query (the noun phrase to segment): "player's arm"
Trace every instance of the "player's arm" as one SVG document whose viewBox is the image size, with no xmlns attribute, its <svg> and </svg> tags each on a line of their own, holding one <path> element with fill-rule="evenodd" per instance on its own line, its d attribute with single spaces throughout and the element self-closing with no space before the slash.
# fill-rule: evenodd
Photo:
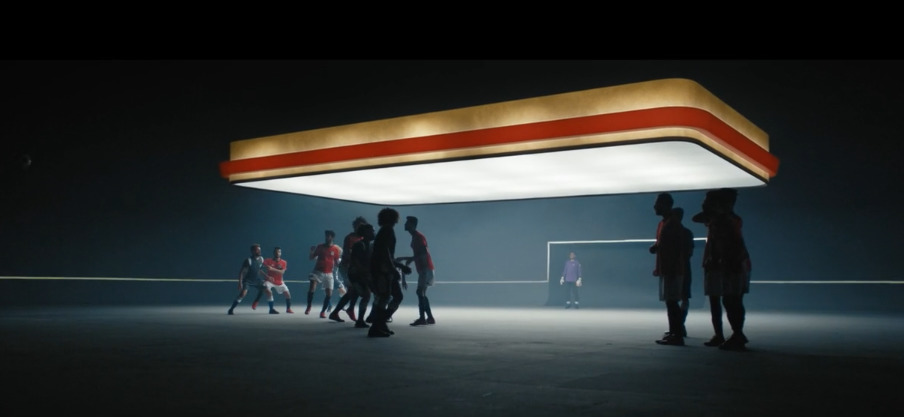
<svg viewBox="0 0 904 417">
<path fill-rule="evenodd" d="M 241 289 L 243 286 L 243 281 L 244 277 L 250 266 L 248 261 L 247 260 L 242 264 L 238 277 L 238 287 Z"/>
<path fill-rule="evenodd" d="M 261 267 L 258 271 L 258 275 L 265 281 L 269 281 L 270 279 L 268 272 L 271 268 L 265 261 L 261 266 Z"/>
<path fill-rule="evenodd" d="M 314 260 L 317 256 L 317 250 L 320 245 L 310 246 L 309 259 Z"/>
<path fill-rule="evenodd" d="M 248 272 L 251 266 L 251 259 L 247 259 L 243 262 L 239 272 L 238 279 L 239 283 L 241 284 L 244 279 L 245 276 Z"/>
<path fill-rule="evenodd" d="M 275 265 L 269 265 L 269 271 L 272 273 L 277 274 L 281 277 L 284 273 L 286 268 L 282 265 L 278 264 L 273 264 Z"/>
</svg>

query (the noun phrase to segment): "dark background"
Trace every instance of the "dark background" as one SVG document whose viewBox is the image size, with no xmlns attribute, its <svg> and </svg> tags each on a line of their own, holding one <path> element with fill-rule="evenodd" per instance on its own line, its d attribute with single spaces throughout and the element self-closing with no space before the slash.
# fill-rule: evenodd
<svg viewBox="0 0 904 417">
<path fill-rule="evenodd" d="M 363 215 L 375 224 L 379 206 L 235 187 L 219 176 L 218 163 L 228 160 L 230 141 L 600 87 L 672 77 L 693 79 L 770 135 L 770 152 L 780 159 L 778 174 L 766 187 L 740 189 L 736 211 L 745 219 L 744 233 L 754 261 L 754 281 L 901 280 L 900 253 L 904 229 L 900 220 L 902 135 L 899 122 L 904 104 L 904 61 L 630 60 L 626 61 L 298 60 L 155 60 L 15 61 L 0 61 L 0 136 L 3 144 L 2 213 L 0 220 L 0 277 L 102 277 L 234 279 L 251 242 L 263 243 L 265 256 L 278 244 L 289 264 L 288 280 L 303 280 L 313 263 L 306 258 L 308 246 L 322 241 L 324 228 L 347 234 L 354 216 Z M 656 194 L 647 194 L 399 207 L 400 214 L 418 216 L 435 258 L 438 282 L 546 280 L 546 241 L 652 239 L 658 219 L 651 208 Z M 632 305 L 635 296 L 657 304 L 651 257 L 642 245 L 634 250 L 582 252 L 589 305 Z M 236 291 L 232 283 L 208 283 L 203 291 L 131 283 L 139 295 L 127 295 L 121 283 L 107 284 L 104 291 L 73 280 L 50 281 L 34 289 L 14 280 L 0 280 L 5 300 L 39 300 L 54 292 L 68 299 L 100 298 L 105 302 L 176 298 L 221 300 L 226 307 Z M 755 286 L 747 300 L 772 305 L 803 303 L 815 298 L 898 305 L 900 285 L 869 286 L 871 295 L 861 295 L 867 285 Z M 450 302 L 547 303 L 546 284 L 440 284 L 433 293 Z M 698 210 L 705 191 L 673 193 L 677 204 L 692 214 Z M 398 226 L 398 254 L 408 253 L 407 234 Z M 703 303 L 699 270 L 695 270 L 695 297 Z M 558 274 L 566 257 L 551 260 L 550 273 Z M 697 237 L 706 236 L 703 226 L 685 221 Z"/>
</svg>

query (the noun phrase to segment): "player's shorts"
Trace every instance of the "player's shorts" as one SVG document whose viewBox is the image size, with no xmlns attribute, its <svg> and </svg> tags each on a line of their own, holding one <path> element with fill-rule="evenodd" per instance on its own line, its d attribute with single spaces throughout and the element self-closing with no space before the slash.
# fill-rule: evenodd
<svg viewBox="0 0 904 417">
<path fill-rule="evenodd" d="M 343 274 L 341 271 L 337 271 L 339 272 L 334 276 L 335 288 L 333 289 L 346 290 L 347 275 Z"/>
<path fill-rule="evenodd" d="M 684 297 L 684 293 L 683 276 L 677 275 L 665 275 L 659 277 L 659 297 L 660 301 L 681 301 Z"/>
<path fill-rule="evenodd" d="M 428 269 L 422 272 L 420 270 L 418 273 L 418 279 L 417 284 L 418 288 L 424 288 L 429 287 L 434 285 L 435 277 L 435 271 L 431 269 Z"/>
<path fill-rule="evenodd" d="M 710 296 L 736 296 L 749 293 L 750 283 L 750 271 L 745 271 L 734 273 L 727 273 L 717 270 L 713 270 L 704 272 L 704 287 L 705 295 Z"/>
<path fill-rule="evenodd" d="M 324 289 L 333 289 L 334 285 L 334 277 L 333 273 L 327 273 L 315 271 L 309 275 L 309 279 L 318 283 L 322 285 Z"/>
<path fill-rule="evenodd" d="M 286 284 L 285 283 L 277 285 L 267 281 L 265 284 L 266 288 L 272 291 L 275 290 L 277 294 L 290 294 L 289 290 Z"/>
<path fill-rule="evenodd" d="M 242 286 L 243 290 L 249 290 L 253 288 L 255 288 L 261 290 L 264 288 L 263 282 L 259 281 L 255 281 L 243 280 L 242 282 L 243 288 Z"/>
<path fill-rule="evenodd" d="M 358 296 L 369 296 L 371 292 L 370 288 L 366 282 L 350 282 L 350 288 L 357 292 Z"/>
<path fill-rule="evenodd" d="M 341 287 L 345 286 L 350 284 L 348 273 L 348 266 L 344 266 L 340 265 L 337 269 L 337 285 Z"/>
</svg>

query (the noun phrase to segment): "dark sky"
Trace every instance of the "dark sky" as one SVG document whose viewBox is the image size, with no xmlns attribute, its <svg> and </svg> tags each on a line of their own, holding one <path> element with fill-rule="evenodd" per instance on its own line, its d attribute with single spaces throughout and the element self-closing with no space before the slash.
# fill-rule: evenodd
<svg viewBox="0 0 904 417">
<path fill-rule="evenodd" d="M 227 160 L 230 141 L 662 78 L 683 77 L 698 82 L 770 135 L 772 153 L 781 160 L 778 174 L 767 187 L 740 190 L 736 211 L 745 218 L 745 233 L 754 261 L 754 280 L 900 279 L 899 252 L 904 229 L 900 220 L 902 135 L 899 121 L 904 110 L 904 61 L 364 61 L 128 61 L 0 61 L 3 159 L 3 194 L 0 233 L 0 275 L 201 278 L 233 278 L 251 242 L 281 246 L 290 265 L 308 271 L 307 247 L 322 240 L 324 228 L 346 234 L 357 214 L 376 222 L 377 206 L 240 188 L 219 177 L 218 163 Z M 400 207 L 402 215 L 417 215 L 436 259 L 439 277 L 450 279 L 545 279 L 546 241 L 651 238 L 658 220 L 652 209 L 654 193 L 525 201 Z M 676 204 L 693 214 L 702 201 L 703 191 L 675 193 Z M 408 250 L 403 229 L 399 228 L 401 254 Z M 687 222 L 697 236 L 705 236 L 703 227 Z M 23 154 L 33 160 L 27 169 L 20 166 Z"/>
</svg>

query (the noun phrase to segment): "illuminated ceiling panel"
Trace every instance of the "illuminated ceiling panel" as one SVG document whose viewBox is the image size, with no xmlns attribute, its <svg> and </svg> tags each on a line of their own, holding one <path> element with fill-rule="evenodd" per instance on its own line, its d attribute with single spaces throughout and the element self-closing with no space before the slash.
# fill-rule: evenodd
<svg viewBox="0 0 904 417">
<path fill-rule="evenodd" d="M 234 185 L 381 205 L 431 204 L 710 189 L 724 187 L 742 188 L 765 185 L 777 172 L 778 160 L 768 152 L 768 135 L 695 82 L 685 79 L 665 79 L 415 115 L 231 142 L 230 160 L 220 164 L 221 175 Z"/>
</svg>

